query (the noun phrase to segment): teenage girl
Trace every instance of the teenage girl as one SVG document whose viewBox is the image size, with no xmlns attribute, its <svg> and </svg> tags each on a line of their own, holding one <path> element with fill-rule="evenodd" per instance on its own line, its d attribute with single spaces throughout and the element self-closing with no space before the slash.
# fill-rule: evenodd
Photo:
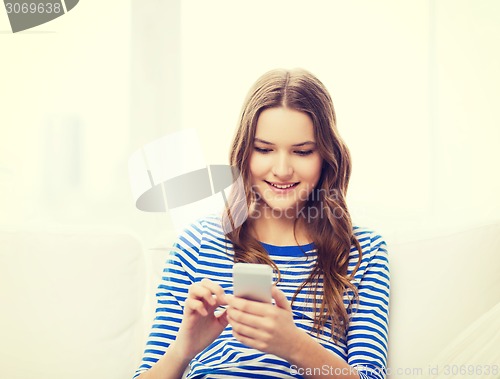
<svg viewBox="0 0 500 379">
<path fill-rule="evenodd" d="M 181 234 L 166 265 L 161 283 L 158 288 L 156 316 L 141 364 L 134 376 L 141 379 L 198 378 L 385 378 L 388 336 L 389 280 L 388 256 L 385 243 L 379 235 L 368 229 L 353 226 L 346 203 L 346 195 L 351 169 L 350 154 L 337 129 L 334 107 L 328 91 L 316 77 L 305 70 L 272 70 L 259 78 L 247 96 L 230 153 L 230 163 L 242 177 L 244 192 L 230 196 L 230 205 L 222 215 L 206 217 L 194 223 Z M 273 304 L 256 302 L 232 296 L 232 267 L 235 262 L 263 263 L 274 267 Z"/>
</svg>

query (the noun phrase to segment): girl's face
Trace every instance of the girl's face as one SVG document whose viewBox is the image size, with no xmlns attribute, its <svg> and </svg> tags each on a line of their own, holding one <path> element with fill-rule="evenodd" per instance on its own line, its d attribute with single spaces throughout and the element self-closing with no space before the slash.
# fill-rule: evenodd
<svg viewBox="0 0 500 379">
<path fill-rule="evenodd" d="M 265 212 L 270 212 L 277 217 L 296 218 L 300 210 L 307 200 L 308 196 L 318 182 L 321 176 L 322 160 L 317 149 L 312 120 L 306 113 L 283 107 L 265 109 L 259 116 L 256 128 L 253 151 L 250 158 L 250 178 L 253 191 L 258 193 Z"/>
</svg>

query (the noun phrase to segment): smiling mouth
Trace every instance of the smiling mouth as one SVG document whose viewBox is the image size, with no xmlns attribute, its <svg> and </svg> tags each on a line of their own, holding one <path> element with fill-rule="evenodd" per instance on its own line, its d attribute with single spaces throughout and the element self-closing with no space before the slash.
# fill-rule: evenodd
<svg viewBox="0 0 500 379">
<path fill-rule="evenodd" d="M 281 184 L 277 184 L 266 181 L 264 181 L 268 184 L 273 187 L 278 189 L 283 190 L 289 189 L 298 185 L 299 183 Z"/>
</svg>

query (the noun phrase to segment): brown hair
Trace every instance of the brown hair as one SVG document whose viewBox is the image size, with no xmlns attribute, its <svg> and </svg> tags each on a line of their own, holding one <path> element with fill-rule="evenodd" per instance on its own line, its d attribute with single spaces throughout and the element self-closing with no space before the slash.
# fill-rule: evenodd
<svg viewBox="0 0 500 379">
<path fill-rule="evenodd" d="M 234 246 L 235 262 L 263 263 L 271 265 L 279 275 L 279 269 L 261 245 L 251 234 L 248 223 L 244 222 L 248 214 L 252 214 L 257 201 L 256 194 L 251 191 L 249 165 L 258 118 L 263 110 L 275 107 L 284 107 L 309 114 L 314 126 L 314 133 L 318 151 L 323 160 L 322 172 L 319 182 L 309 196 L 305 207 L 318 207 L 324 216 L 308 219 L 309 223 L 304 224 L 317 249 L 317 261 L 307 280 L 299 286 L 292 299 L 292 303 L 301 290 L 309 283 L 313 289 L 314 328 L 318 334 L 322 333 L 325 322 L 331 321 L 334 332 L 332 336 L 335 340 L 345 335 L 349 317 L 343 302 L 343 295 L 349 296 L 349 308 L 359 298 L 355 287 L 350 281 L 359 267 L 362 253 L 360 245 L 353 233 L 352 223 L 347 207 L 345 198 L 351 170 L 351 161 L 348 149 L 337 131 L 335 113 L 332 100 L 324 85 L 313 74 L 301 69 L 288 70 L 278 69 L 268 72 L 259 78 L 249 92 L 242 109 L 240 121 L 232 145 L 230 156 L 230 163 L 242 176 L 244 192 L 233 191 L 230 198 L 230 204 L 224 215 L 224 226 L 227 236 Z M 357 249 L 359 256 L 358 263 L 350 276 L 347 275 L 350 250 L 353 244 Z M 323 280 L 323 295 L 320 300 L 315 296 Z"/>
</svg>

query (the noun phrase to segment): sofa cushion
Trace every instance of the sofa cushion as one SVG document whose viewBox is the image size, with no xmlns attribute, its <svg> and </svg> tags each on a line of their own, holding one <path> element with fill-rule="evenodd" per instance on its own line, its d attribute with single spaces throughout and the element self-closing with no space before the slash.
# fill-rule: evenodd
<svg viewBox="0 0 500 379">
<path fill-rule="evenodd" d="M 435 360 L 461 332 L 500 301 L 500 223 L 475 227 L 461 231 L 448 232 L 438 236 L 411 241 L 389 244 L 391 276 L 391 297 L 389 331 L 389 366 L 394 378 L 409 376 L 421 377 L 427 375 L 431 364 L 441 364 Z"/>
<path fill-rule="evenodd" d="M 500 378 L 500 301 L 499 303 L 475 321 L 447 346 L 439 356 L 435 358 L 431 366 L 430 371 L 432 379 L 457 378 L 491 379 Z"/>
<path fill-rule="evenodd" d="M 143 323 L 142 316 L 145 282 L 144 260 L 141 245 L 136 238 L 125 232 L 94 230 L 26 230 L 0 230 L 0 368 L 1 376 L 10 379 L 76 379 L 91 378 L 124 379 L 132 376 L 142 351 Z"/>
</svg>

